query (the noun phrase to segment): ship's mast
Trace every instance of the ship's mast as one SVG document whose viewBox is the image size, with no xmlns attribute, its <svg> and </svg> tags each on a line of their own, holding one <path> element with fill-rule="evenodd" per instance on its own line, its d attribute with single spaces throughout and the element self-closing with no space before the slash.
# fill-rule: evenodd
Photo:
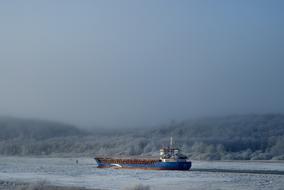
<svg viewBox="0 0 284 190">
<path fill-rule="evenodd" d="M 171 136 L 170 141 L 170 148 L 172 148 L 173 142 L 173 138 Z"/>
</svg>

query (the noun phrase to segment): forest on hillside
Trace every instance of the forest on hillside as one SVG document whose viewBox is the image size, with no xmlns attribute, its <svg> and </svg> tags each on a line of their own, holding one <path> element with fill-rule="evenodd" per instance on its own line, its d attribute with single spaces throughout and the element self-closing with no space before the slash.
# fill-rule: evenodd
<svg viewBox="0 0 284 190">
<path fill-rule="evenodd" d="M 280 114 L 272 114 L 254 115 L 236 115 L 221 117 L 203 118 L 179 122 L 172 122 L 168 124 L 149 129 L 149 128 L 107 130 L 94 129 L 92 130 L 79 129 L 72 125 L 48 121 L 23 119 L 4 117 L 0 117 L 0 155 L 10 155 L 25 156 L 29 155 L 52 156 L 75 156 L 116 155 L 141 155 L 158 156 L 160 147 L 169 145 L 170 136 L 174 138 L 174 144 L 192 159 L 201 160 L 284 160 L 284 115 Z"/>
</svg>

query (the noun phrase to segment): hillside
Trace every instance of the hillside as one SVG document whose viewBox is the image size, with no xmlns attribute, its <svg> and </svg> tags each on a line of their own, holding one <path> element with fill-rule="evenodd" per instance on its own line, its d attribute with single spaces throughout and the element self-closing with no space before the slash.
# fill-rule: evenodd
<svg viewBox="0 0 284 190">
<path fill-rule="evenodd" d="M 284 115 L 278 114 L 266 114 L 264 115 L 239 115 L 215 118 L 206 118 L 195 120 L 187 121 L 166 126 L 156 129 L 151 132 L 152 136 L 162 139 L 166 136 L 172 136 L 176 138 L 176 143 L 183 147 L 194 159 L 273 159 L 284 159 Z"/>
<path fill-rule="evenodd" d="M 85 134 L 85 132 L 81 130 L 80 130 L 74 126 L 57 122 L 40 120 L 32 119 L 24 119 L 9 117 L 0 117 L 0 140 L 6 140 L 18 138 L 23 139 L 29 139 L 44 140 L 50 138 L 59 137 L 74 136 L 81 135 Z"/>
<path fill-rule="evenodd" d="M 125 130 L 121 129 L 117 132 L 113 130 L 95 130 L 92 132 L 87 132 L 70 125 L 53 122 L 37 120 L 27 120 L 11 118 L 0 118 L 0 154 L 5 155 L 84 155 L 92 156 L 95 155 L 157 155 L 160 147 L 168 145 L 171 135 L 174 139 L 175 145 L 181 148 L 191 159 L 212 160 L 230 160 L 235 159 L 242 160 L 259 159 L 257 160 L 284 159 L 284 115 L 278 114 L 265 114 L 261 115 L 238 115 L 222 117 L 208 118 L 204 118 L 180 122 L 175 122 L 152 129 L 145 129 Z"/>
</svg>

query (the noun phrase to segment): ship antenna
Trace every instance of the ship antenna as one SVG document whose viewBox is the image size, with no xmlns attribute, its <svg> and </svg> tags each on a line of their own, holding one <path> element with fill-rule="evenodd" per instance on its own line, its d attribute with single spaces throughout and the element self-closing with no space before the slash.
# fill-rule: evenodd
<svg viewBox="0 0 284 190">
<path fill-rule="evenodd" d="M 173 138 L 171 136 L 170 141 L 170 148 L 172 148 L 173 142 Z"/>
</svg>

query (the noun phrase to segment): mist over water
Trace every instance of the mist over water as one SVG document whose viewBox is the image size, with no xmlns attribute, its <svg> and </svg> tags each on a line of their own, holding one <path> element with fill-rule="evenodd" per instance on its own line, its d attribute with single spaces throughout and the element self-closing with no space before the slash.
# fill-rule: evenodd
<svg viewBox="0 0 284 190">
<path fill-rule="evenodd" d="M 174 120 L 180 121 L 185 119 L 203 116 L 256 113 L 284 113 L 283 63 L 284 25 L 282 24 L 284 17 L 282 1 L 243 1 L 229 2 L 221 0 L 215 1 L 132 1 L 124 0 L 122 1 L 59 1 L 48 1 L 44 2 L 32 1 L 5 1 L 0 3 L 0 87 L 1 91 L 0 104 L 0 114 L 24 117 L 56 120 L 83 126 L 116 127 L 134 127 L 154 126 Z"/>
<path fill-rule="evenodd" d="M 181 0 L 177 1 L 153 0 L 133 1 L 134 0 L 84 1 L 66 0 L 56 1 L 14 1 L 0 1 L 0 185 L 0 189 L 31 189 L 34 182 L 41 183 L 44 179 L 48 189 L 58 188 L 53 185 L 91 188 L 131 190 L 140 188 L 157 190 L 161 189 L 220 190 L 236 189 L 263 190 L 279 190 L 284 188 L 284 90 L 283 86 L 284 56 L 284 0 L 248 0 L 244 1 L 208 0 Z M 159 158 L 160 148 L 169 146 L 169 140 L 173 136 L 173 147 L 181 150 L 192 163 L 191 171 L 154 171 L 99 169 L 93 157 L 98 157 Z"/>
</svg>

